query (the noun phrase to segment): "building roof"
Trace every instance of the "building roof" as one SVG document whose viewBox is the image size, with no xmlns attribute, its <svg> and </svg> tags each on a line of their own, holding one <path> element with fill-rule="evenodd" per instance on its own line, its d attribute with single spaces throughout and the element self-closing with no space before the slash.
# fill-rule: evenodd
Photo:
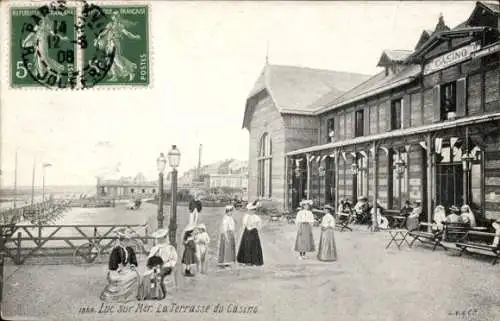
<svg viewBox="0 0 500 321">
<path fill-rule="evenodd" d="M 416 50 L 432 36 L 433 30 L 428 29 L 424 29 L 422 32 L 420 37 L 415 47 L 415 51 Z"/>
<path fill-rule="evenodd" d="M 316 69 L 303 67 L 276 65 L 267 64 L 264 68 L 248 97 L 248 99 L 264 89 L 268 91 L 276 106 L 280 112 L 300 112 L 309 107 L 314 101 L 327 94 L 339 95 L 363 81 L 371 76 L 355 73 Z"/>
<path fill-rule="evenodd" d="M 321 107 L 317 112 L 320 113 L 336 108 L 355 101 L 360 100 L 410 82 L 419 74 L 421 69 L 420 65 L 407 65 L 398 73 L 385 76 L 385 72 L 380 72 L 366 81 L 357 86 L 331 101 Z"/>
<path fill-rule="evenodd" d="M 404 62 L 407 57 L 411 55 L 412 51 L 408 50 L 384 50 L 381 56 L 377 65 L 378 66 L 385 66 L 394 62 L 399 63 Z"/>
<path fill-rule="evenodd" d="M 485 7 L 495 13 L 500 13 L 500 4 L 497 2 L 477 1 L 479 2 L 476 3 Z"/>
</svg>

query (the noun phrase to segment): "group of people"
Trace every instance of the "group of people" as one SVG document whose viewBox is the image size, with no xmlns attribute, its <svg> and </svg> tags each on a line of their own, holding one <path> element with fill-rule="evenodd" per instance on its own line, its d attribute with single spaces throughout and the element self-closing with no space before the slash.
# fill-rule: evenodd
<svg viewBox="0 0 500 321">
<path fill-rule="evenodd" d="M 170 244 L 168 230 L 164 229 L 159 229 L 151 235 L 155 240 L 155 244 L 149 251 L 146 263 L 146 272 L 141 276 L 137 270 L 138 264 L 137 256 L 131 243 L 132 233 L 126 228 L 122 228 L 115 231 L 116 243 L 110 253 L 107 278 L 108 283 L 100 295 L 101 300 L 109 302 L 127 302 L 133 300 L 142 300 L 161 299 L 165 298 L 167 292 L 164 281 L 165 277 L 171 274 L 178 260 L 178 255 L 175 247 Z M 259 234 L 261 227 L 261 218 L 255 213 L 259 208 L 258 204 L 249 204 L 247 212 L 242 219 L 242 233 L 238 250 L 236 254 L 236 223 L 232 215 L 234 206 L 226 206 L 224 216 L 221 223 L 219 239 L 218 265 L 223 268 L 227 267 L 237 262 L 242 264 L 259 266 L 263 265 L 263 254 Z M 183 232 L 182 238 L 184 249 L 181 260 L 185 277 L 193 277 L 198 272 L 203 274 L 207 273 L 208 257 L 208 249 L 210 238 L 205 224 L 197 222 L 202 208 L 200 200 L 196 199 L 189 204 L 190 213 L 189 222 Z"/>
<path fill-rule="evenodd" d="M 305 259 L 307 252 L 315 252 L 315 244 L 312 229 L 314 222 L 314 216 L 311 210 L 313 203 L 311 200 L 304 200 L 300 203 L 301 209 L 297 214 L 295 221 L 297 228 L 297 233 L 294 250 L 299 253 L 299 259 Z M 334 210 L 329 204 L 324 206 L 325 213 L 320 224 L 321 228 L 321 233 L 318 247 L 317 258 L 321 261 L 337 261 L 337 253 L 334 235 L 335 219 L 332 214 Z"/>
<path fill-rule="evenodd" d="M 262 247 L 259 234 L 262 224 L 261 218 L 255 213 L 261 209 L 258 203 L 252 204 L 247 205 L 247 213 L 244 214 L 242 221 L 242 232 L 238 251 L 236 254 L 236 223 L 232 215 L 234 208 L 232 205 L 225 208 L 225 214 L 222 221 L 220 233 L 218 263 L 220 267 L 227 267 L 237 262 L 242 264 L 249 265 L 260 266 L 264 264 L 263 257 Z"/>
</svg>

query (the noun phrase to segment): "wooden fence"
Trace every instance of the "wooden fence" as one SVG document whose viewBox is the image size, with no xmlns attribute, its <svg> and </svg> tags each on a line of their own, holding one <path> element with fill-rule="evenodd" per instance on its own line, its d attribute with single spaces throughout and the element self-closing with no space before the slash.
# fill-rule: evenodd
<svg viewBox="0 0 500 321">
<path fill-rule="evenodd" d="M 82 258 L 87 262 L 93 262 L 97 256 L 110 251 L 117 237 L 113 235 L 116 230 L 124 227 L 133 232 L 132 241 L 135 245 L 135 249 L 138 254 L 143 253 L 147 253 L 148 250 L 146 246 L 153 237 L 148 236 L 148 229 L 147 225 L 17 225 L 10 224 L 6 225 L 0 225 L 0 255 L 9 258 L 17 265 L 23 264 L 29 257 L 50 256 L 61 256 L 76 255 Z"/>
</svg>

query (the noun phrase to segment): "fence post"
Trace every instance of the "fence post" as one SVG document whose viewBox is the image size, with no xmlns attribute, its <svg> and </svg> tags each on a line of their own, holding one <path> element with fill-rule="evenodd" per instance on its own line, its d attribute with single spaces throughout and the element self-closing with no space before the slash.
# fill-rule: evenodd
<svg viewBox="0 0 500 321">
<path fill-rule="evenodd" d="M 20 265 L 21 263 L 21 232 L 18 232 L 17 237 L 17 243 L 16 260 L 15 264 Z"/>
</svg>

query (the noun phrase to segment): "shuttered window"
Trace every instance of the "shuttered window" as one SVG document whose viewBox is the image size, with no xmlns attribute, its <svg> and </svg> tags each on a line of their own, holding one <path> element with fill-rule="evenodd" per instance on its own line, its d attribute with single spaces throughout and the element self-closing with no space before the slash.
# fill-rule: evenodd
<svg viewBox="0 0 500 321">
<path fill-rule="evenodd" d="M 409 128 L 411 125 L 411 110 L 410 95 L 406 95 L 403 97 L 402 104 L 402 127 L 405 128 Z"/>
<path fill-rule="evenodd" d="M 369 107 L 365 107 L 364 110 L 364 135 L 369 135 L 370 133 L 370 111 Z"/>
<path fill-rule="evenodd" d="M 457 80 L 456 85 L 456 116 L 459 117 L 464 117 L 466 114 L 466 101 L 467 97 L 466 78 L 461 78 Z"/>
<path fill-rule="evenodd" d="M 396 130 L 401 128 L 402 126 L 402 99 L 392 100 L 391 105 L 390 119 L 391 123 L 391 130 Z"/>
<path fill-rule="evenodd" d="M 433 120 L 434 122 L 438 122 L 442 120 L 441 111 L 441 96 L 440 92 L 441 92 L 439 84 L 433 87 L 433 102 L 434 100 L 433 109 Z"/>
<path fill-rule="evenodd" d="M 355 112 L 355 137 L 359 137 L 364 135 L 364 110 L 359 110 Z"/>
</svg>

